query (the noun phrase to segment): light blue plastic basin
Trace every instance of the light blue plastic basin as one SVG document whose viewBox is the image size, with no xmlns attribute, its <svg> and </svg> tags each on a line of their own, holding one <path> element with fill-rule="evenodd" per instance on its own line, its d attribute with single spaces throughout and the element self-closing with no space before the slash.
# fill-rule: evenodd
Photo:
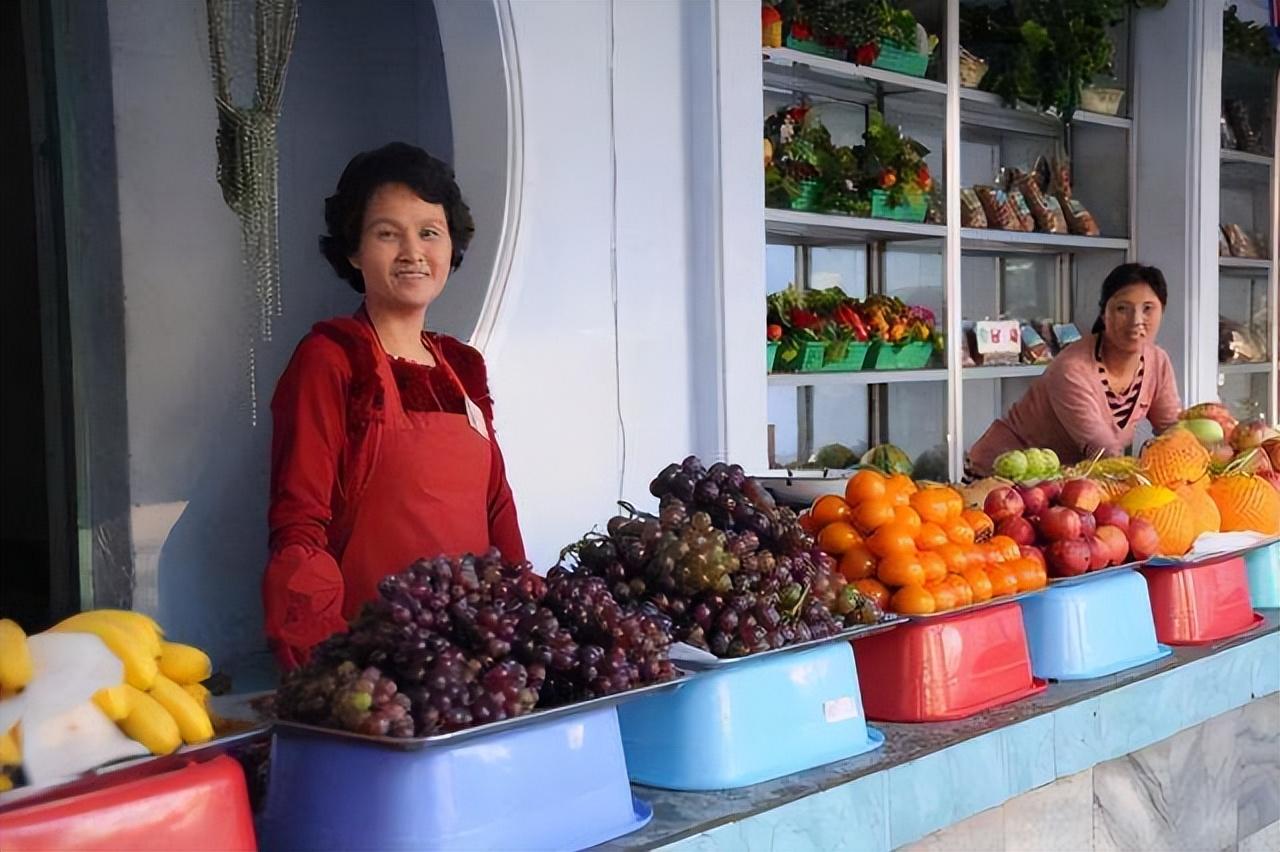
<svg viewBox="0 0 1280 852">
<path fill-rule="evenodd" d="M 601 843 L 644 826 L 651 816 L 649 806 L 631 797 L 615 707 L 607 707 L 449 745 L 406 750 L 345 738 L 327 738 L 278 728 L 272 746 L 269 787 L 258 829 L 263 850 L 305 850 L 580 849 Z"/>
<path fill-rule="evenodd" d="M 1131 569 L 1100 576 L 1095 580 L 1045 590 L 1042 594 L 1020 600 L 1034 676 L 1045 679 L 1076 680 L 1100 677 L 1151 662 L 1171 653 L 1171 649 L 1157 642 L 1147 584 L 1141 575 Z"/>
<path fill-rule="evenodd" d="M 755 661 L 744 661 L 722 670 L 700 674 L 677 690 L 631 701 L 618 708 L 628 768 L 635 782 L 674 790 L 717 790 L 747 786 L 860 754 L 882 745 L 884 736 L 866 724 L 852 651 L 847 642 L 833 642 L 804 650 L 767 656 Z"/>
<path fill-rule="evenodd" d="M 1275 542 L 1245 554 L 1245 560 L 1248 577 L 1251 603 L 1254 608 L 1280 608 L 1280 542 Z"/>
</svg>

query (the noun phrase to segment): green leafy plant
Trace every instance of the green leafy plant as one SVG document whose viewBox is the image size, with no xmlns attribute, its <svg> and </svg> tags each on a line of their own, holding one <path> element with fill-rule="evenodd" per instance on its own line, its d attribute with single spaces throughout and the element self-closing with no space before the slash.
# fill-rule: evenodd
<svg viewBox="0 0 1280 852">
<path fill-rule="evenodd" d="M 1235 3 L 1224 9 L 1223 22 L 1223 44 L 1225 53 L 1262 67 L 1274 69 L 1280 66 L 1280 51 L 1273 46 L 1267 34 L 1267 27 L 1240 19 Z"/>
<path fill-rule="evenodd" d="M 792 37 L 816 42 L 848 53 L 848 58 L 860 64 L 870 64 L 878 57 L 880 41 L 894 41 L 907 49 L 915 49 L 917 20 L 910 11 L 898 8 L 889 0 L 782 0 L 777 5 L 788 31 Z"/>
</svg>

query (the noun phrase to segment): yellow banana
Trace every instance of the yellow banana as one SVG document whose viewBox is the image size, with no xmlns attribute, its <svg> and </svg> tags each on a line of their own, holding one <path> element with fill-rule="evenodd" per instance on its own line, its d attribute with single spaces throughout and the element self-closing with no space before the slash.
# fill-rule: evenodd
<svg viewBox="0 0 1280 852">
<path fill-rule="evenodd" d="M 21 751 L 17 735 L 18 729 L 16 725 L 9 731 L 0 736 L 0 765 L 9 766 L 21 764 Z"/>
<path fill-rule="evenodd" d="M 157 660 L 142 643 L 138 642 L 131 633 L 116 624 L 101 618 L 86 618 L 94 613 L 83 613 L 65 620 L 50 629 L 55 632 L 79 632 L 97 635 L 114 655 L 120 659 L 124 666 L 126 682 L 142 691 L 149 690 L 158 672 Z"/>
<path fill-rule="evenodd" d="M 32 677 L 32 661 L 25 634 L 21 627 L 15 622 L 9 619 L 0 619 L 0 688 L 7 692 L 14 692 L 26 685 Z"/>
<path fill-rule="evenodd" d="M 168 678 L 180 684 L 198 683 L 211 676 L 211 662 L 209 657 L 201 650 L 192 646 L 169 642 L 162 642 L 158 669 Z"/>
<path fill-rule="evenodd" d="M 103 609 L 83 612 L 65 619 L 59 626 L 73 625 L 80 629 L 85 625 L 103 623 L 111 625 L 123 631 L 144 648 L 151 657 L 159 657 L 161 650 L 161 640 L 147 617 L 130 611 Z"/>
<path fill-rule="evenodd" d="M 111 721 L 119 722 L 127 718 L 131 710 L 129 686 L 124 683 L 116 686 L 98 690 L 92 697 L 94 702 Z"/>
<path fill-rule="evenodd" d="M 181 746 L 182 739 L 178 724 L 172 715 L 152 696 L 131 686 L 126 689 L 131 710 L 128 715 L 118 725 L 124 733 L 150 750 L 153 754 L 162 755 L 171 753 Z"/>
<path fill-rule="evenodd" d="M 196 700 L 203 707 L 208 710 L 210 691 L 201 683 L 189 683 L 185 684 L 181 684 L 183 689 Z"/>
<path fill-rule="evenodd" d="M 0 773 L 0 792 L 6 792 L 14 788 L 14 784 L 11 778 L 6 774 Z"/>
<path fill-rule="evenodd" d="M 199 702 L 174 682 L 163 674 L 159 674 L 156 678 L 150 694 L 172 717 L 176 722 L 182 738 L 188 744 L 204 743 L 213 737 L 213 726 L 208 714 Z"/>
</svg>

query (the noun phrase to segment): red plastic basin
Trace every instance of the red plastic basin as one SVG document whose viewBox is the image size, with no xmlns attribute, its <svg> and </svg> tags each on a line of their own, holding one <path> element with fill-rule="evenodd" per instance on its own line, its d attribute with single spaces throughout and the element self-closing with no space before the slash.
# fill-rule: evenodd
<svg viewBox="0 0 1280 852">
<path fill-rule="evenodd" d="M 898 722 L 920 722 L 958 719 L 1038 693 L 1045 688 L 1045 681 L 1034 679 L 1020 606 L 1010 603 L 948 618 L 912 622 L 886 632 L 853 641 L 853 645 L 866 714 L 869 719 Z"/>
<path fill-rule="evenodd" d="M 1140 569 L 1148 584 L 1157 637 L 1161 643 L 1176 645 L 1204 644 L 1231 637 L 1254 627 L 1262 619 L 1253 612 L 1244 558 L 1238 556 L 1219 561 L 1193 564 L 1182 567 L 1152 567 Z"/>
<path fill-rule="evenodd" d="M 10 852 L 37 850 L 128 850 L 138 852 L 193 850 L 224 851 L 257 849 L 244 775 L 238 761 L 221 755 L 205 763 L 192 764 L 170 771 L 0 813 L 0 849 Z"/>
</svg>

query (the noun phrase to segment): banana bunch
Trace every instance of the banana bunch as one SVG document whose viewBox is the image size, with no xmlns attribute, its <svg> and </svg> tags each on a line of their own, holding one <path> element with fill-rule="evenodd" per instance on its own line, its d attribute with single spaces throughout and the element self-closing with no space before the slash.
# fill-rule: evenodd
<svg viewBox="0 0 1280 852">
<path fill-rule="evenodd" d="M 123 683 L 99 689 L 92 695 L 92 703 L 126 735 L 156 755 L 172 753 L 183 744 L 202 744 L 215 734 L 208 706 L 209 691 L 200 683 L 211 675 L 211 659 L 197 648 L 165 641 L 163 631 L 153 619 L 138 612 L 104 609 L 76 614 L 49 629 L 51 634 L 82 633 L 96 636 L 123 666 Z M 0 619 L 0 697 L 18 694 L 32 678 L 31 656 L 26 636 L 16 623 Z M 21 762 L 18 726 L 0 734 L 0 767 Z"/>
</svg>

